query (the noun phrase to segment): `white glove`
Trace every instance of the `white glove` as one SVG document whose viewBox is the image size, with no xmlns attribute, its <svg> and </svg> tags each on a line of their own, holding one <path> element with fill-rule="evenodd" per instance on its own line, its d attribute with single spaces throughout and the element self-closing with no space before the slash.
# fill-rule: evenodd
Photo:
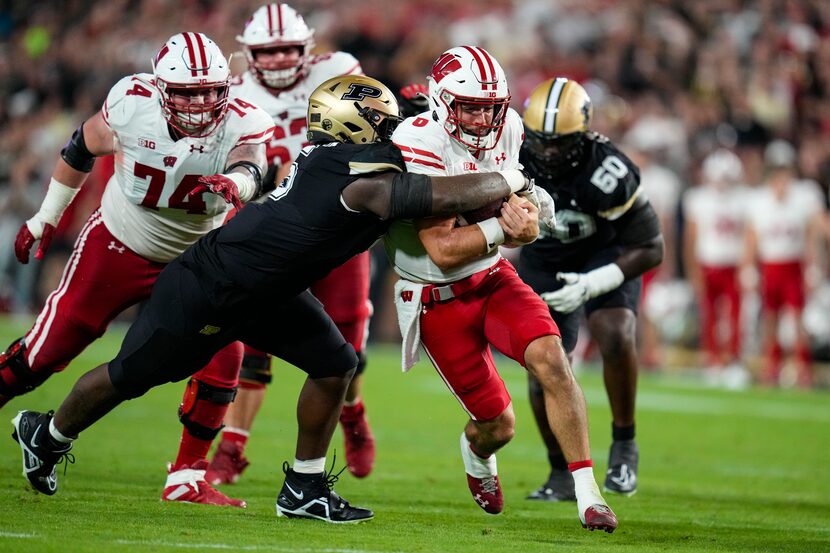
<svg viewBox="0 0 830 553">
<path fill-rule="evenodd" d="M 557 273 L 557 279 L 565 283 L 564 287 L 552 292 L 545 292 L 539 295 L 547 304 L 555 310 L 562 313 L 570 313 L 574 311 L 590 299 L 608 292 L 617 288 L 624 282 L 625 278 L 619 266 L 614 263 L 611 263 L 587 273 Z"/>
<path fill-rule="evenodd" d="M 539 210 L 538 218 L 540 223 L 551 230 L 555 227 L 555 211 L 554 200 L 546 190 L 540 187 L 536 186 L 528 192 L 521 192 L 516 195 L 526 199 L 535 205 Z"/>
</svg>

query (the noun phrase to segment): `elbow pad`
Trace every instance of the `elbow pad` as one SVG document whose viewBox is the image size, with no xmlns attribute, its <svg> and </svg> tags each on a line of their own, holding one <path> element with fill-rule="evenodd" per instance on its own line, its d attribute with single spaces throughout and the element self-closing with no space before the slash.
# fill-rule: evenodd
<svg viewBox="0 0 830 553">
<path fill-rule="evenodd" d="M 392 181 L 390 199 L 389 219 L 398 218 L 413 219 L 431 216 L 433 207 L 432 182 L 428 176 L 414 173 L 401 173 L 394 176 Z"/>
<path fill-rule="evenodd" d="M 614 226 L 622 244 L 628 246 L 634 246 L 647 243 L 661 235 L 661 229 L 659 220 L 656 213 L 650 203 L 646 202 L 643 205 L 635 207 L 614 222 Z"/>
<path fill-rule="evenodd" d="M 69 166 L 78 171 L 89 173 L 93 168 L 95 157 L 88 149 L 85 143 L 83 131 L 83 124 L 81 124 L 61 151 L 61 157 Z"/>
</svg>

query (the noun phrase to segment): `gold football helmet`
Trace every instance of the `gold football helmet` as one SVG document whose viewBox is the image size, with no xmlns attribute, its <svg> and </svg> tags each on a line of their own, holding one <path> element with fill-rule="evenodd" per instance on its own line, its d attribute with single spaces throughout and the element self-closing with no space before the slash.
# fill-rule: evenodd
<svg viewBox="0 0 830 553">
<path fill-rule="evenodd" d="M 584 88 L 575 81 L 560 77 L 547 80 L 536 87 L 527 100 L 523 116 L 526 139 L 523 145 L 530 161 L 528 169 L 537 174 L 550 177 L 558 176 L 581 162 L 585 134 L 588 130 L 592 114 L 591 102 Z"/>
<path fill-rule="evenodd" d="M 308 141 L 315 143 L 338 141 L 344 143 L 365 144 L 390 139 L 393 132 L 401 120 L 397 101 L 393 93 L 378 80 L 362 75 L 345 75 L 330 79 L 318 86 L 310 96 L 308 111 Z"/>
</svg>

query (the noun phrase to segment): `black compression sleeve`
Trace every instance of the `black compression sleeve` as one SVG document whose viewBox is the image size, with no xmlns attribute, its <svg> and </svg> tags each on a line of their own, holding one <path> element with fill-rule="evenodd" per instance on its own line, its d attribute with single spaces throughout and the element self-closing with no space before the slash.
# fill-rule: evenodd
<svg viewBox="0 0 830 553">
<path fill-rule="evenodd" d="M 426 217 L 432 214 L 433 203 L 431 179 L 427 176 L 413 173 L 402 173 L 394 176 L 392 182 L 390 198 L 390 213 L 389 218 L 405 218 L 410 219 Z"/>
<path fill-rule="evenodd" d="M 660 236 L 661 232 L 660 223 L 656 213 L 649 202 L 645 202 L 641 205 L 635 206 L 627 213 L 612 223 L 622 244 L 628 246 L 635 246 L 644 244 Z"/>
<path fill-rule="evenodd" d="M 69 166 L 78 171 L 89 173 L 93 168 L 95 157 L 87 148 L 84 138 L 83 131 L 83 123 L 73 134 L 70 139 L 61 151 L 61 157 Z"/>
</svg>

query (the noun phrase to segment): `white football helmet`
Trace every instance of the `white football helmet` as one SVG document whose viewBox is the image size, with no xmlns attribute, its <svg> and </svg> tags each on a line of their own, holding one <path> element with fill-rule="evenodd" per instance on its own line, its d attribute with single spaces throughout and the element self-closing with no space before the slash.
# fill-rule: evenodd
<svg viewBox="0 0 830 553">
<path fill-rule="evenodd" d="M 313 30 L 309 28 L 300 14 L 286 4 L 271 3 L 257 9 L 246 24 L 242 34 L 235 37 L 242 45 L 248 62 L 250 72 L 266 87 L 280 89 L 289 87 L 306 74 L 311 51 L 314 46 Z M 266 65 L 257 61 L 256 55 L 259 50 L 288 47 L 292 46 L 300 47 L 300 56 L 297 62 L 280 62 Z"/>
<path fill-rule="evenodd" d="M 720 148 L 708 155 L 704 160 L 702 166 L 702 171 L 704 179 L 708 182 L 718 185 L 724 186 L 738 183 L 743 177 L 743 167 L 739 158 L 732 151 L 722 148 Z"/>
<path fill-rule="evenodd" d="M 204 137 L 215 131 L 227 112 L 230 72 L 228 62 L 217 45 L 203 33 L 183 32 L 172 36 L 164 45 L 153 60 L 154 82 L 159 92 L 162 111 L 169 124 L 184 135 L 196 137 Z M 215 89 L 216 95 L 215 99 L 206 97 L 203 103 L 192 103 L 185 106 L 176 103 L 171 97 L 178 94 L 187 95 L 194 89 L 202 90 Z"/>
<path fill-rule="evenodd" d="M 449 135 L 471 150 L 489 150 L 495 147 L 502 133 L 510 100 L 510 96 L 504 71 L 494 57 L 482 48 L 473 46 L 461 46 L 449 49 L 436 60 L 427 79 L 429 88 L 430 106 L 433 112 L 433 118 L 440 123 Z M 489 124 L 472 125 L 466 124 L 462 127 L 460 120 L 460 104 L 471 104 L 483 106 L 493 106 L 493 117 Z"/>
</svg>

